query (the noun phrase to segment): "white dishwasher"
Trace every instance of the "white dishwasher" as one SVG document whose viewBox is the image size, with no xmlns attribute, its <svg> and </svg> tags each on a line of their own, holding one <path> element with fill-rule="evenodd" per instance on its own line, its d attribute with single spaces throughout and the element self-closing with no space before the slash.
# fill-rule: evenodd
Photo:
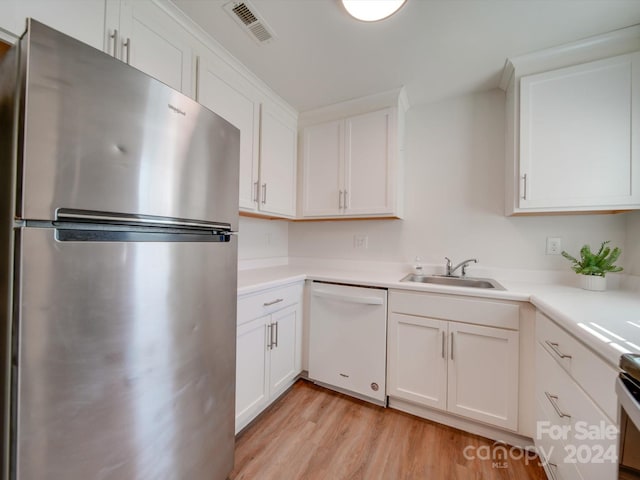
<svg viewBox="0 0 640 480">
<path fill-rule="evenodd" d="M 309 338 L 309 378 L 314 382 L 377 404 L 386 405 L 386 345 L 387 323 L 387 289 L 360 287 L 319 282 L 313 282 L 311 289 L 310 327 Z"/>
</svg>

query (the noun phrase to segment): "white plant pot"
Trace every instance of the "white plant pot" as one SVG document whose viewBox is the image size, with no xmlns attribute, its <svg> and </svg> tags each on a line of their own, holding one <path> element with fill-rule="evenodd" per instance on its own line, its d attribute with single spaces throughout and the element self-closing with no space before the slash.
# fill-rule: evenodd
<svg viewBox="0 0 640 480">
<path fill-rule="evenodd" d="M 586 290 L 595 291 L 606 291 L 606 278 L 602 276 L 586 275 L 580 275 L 580 287 Z"/>
</svg>

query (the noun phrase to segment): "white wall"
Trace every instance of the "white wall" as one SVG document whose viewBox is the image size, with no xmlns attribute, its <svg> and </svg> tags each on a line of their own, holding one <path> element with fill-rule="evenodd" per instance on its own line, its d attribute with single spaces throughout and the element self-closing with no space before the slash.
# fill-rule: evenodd
<svg viewBox="0 0 640 480">
<path fill-rule="evenodd" d="M 576 254 L 582 244 L 589 243 L 596 246 L 605 239 L 624 248 L 627 225 L 626 215 L 591 215 L 524 217 L 505 217 L 503 211 L 504 171 L 504 92 L 498 90 L 465 96 L 434 104 L 412 107 L 407 115 L 407 146 L 405 172 L 405 220 L 386 221 L 298 222 L 289 226 L 289 255 L 293 257 L 310 257 L 410 262 L 419 254 L 425 263 L 444 264 L 444 256 L 450 256 L 454 262 L 476 256 L 484 266 L 536 269 L 568 269 L 568 262 L 560 256 L 545 255 L 546 236 L 562 237 L 562 248 Z M 368 250 L 354 249 L 353 238 L 355 234 L 368 236 Z M 634 238 L 640 239 L 640 232 Z"/>
<path fill-rule="evenodd" d="M 238 255 L 240 260 L 260 259 L 264 258 L 287 257 L 288 253 L 288 222 L 284 221 L 268 220 L 245 217 L 240 217 L 239 226 L 239 232 Z"/>
<path fill-rule="evenodd" d="M 619 264 L 625 268 L 625 273 L 640 276 L 640 211 L 626 214 L 627 226 L 627 233 L 625 245 L 625 249 L 622 260 Z"/>
</svg>

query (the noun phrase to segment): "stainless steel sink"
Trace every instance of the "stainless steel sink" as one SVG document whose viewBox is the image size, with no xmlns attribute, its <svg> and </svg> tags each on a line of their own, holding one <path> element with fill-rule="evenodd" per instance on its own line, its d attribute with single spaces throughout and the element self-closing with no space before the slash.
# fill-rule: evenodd
<svg viewBox="0 0 640 480">
<path fill-rule="evenodd" d="M 501 290 L 506 290 L 498 282 L 492 279 L 486 278 L 458 277 L 433 275 L 420 275 L 410 274 L 400 280 L 403 282 L 411 282 L 452 286 L 477 288 Z"/>
</svg>

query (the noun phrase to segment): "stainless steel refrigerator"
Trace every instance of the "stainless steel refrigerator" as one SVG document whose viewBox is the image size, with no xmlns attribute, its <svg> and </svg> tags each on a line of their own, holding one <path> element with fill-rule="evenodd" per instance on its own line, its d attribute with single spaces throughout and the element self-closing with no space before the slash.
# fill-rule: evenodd
<svg viewBox="0 0 640 480">
<path fill-rule="evenodd" d="M 0 72 L 0 278 L 3 475 L 11 479 L 28 480 L 149 479 L 224 480 L 233 467 L 234 433 L 236 300 L 239 131 L 225 120 L 178 92 L 107 55 L 32 20 L 24 36 L 3 61 Z"/>
</svg>

